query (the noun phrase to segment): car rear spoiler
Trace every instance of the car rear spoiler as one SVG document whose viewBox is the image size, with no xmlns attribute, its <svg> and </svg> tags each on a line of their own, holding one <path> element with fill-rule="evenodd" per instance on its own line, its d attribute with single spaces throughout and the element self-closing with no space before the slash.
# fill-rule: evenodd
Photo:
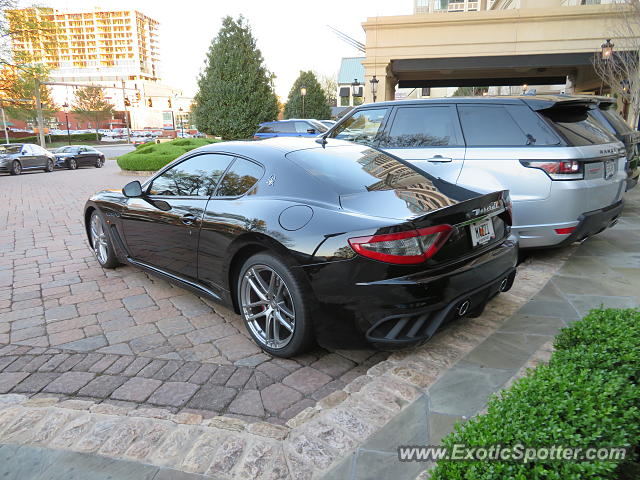
<svg viewBox="0 0 640 480">
<path fill-rule="evenodd" d="M 543 98 L 530 96 L 530 98 L 522 97 L 522 100 L 533 110 L 538 111 L 559 108 L 579 108 L 581 107 L 587 109 L 597 107 L 600 100 L 596 97 L 571 97 L 567 96 L 566 98 Z"/>
</svg>

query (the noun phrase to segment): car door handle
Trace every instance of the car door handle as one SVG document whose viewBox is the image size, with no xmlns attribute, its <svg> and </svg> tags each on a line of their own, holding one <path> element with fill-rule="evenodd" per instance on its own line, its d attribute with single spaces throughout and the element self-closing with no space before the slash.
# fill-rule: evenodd
<svg viewBox="0 0 640 480">
<path fill-rule="evenodd" d="M 452 158 L 446 157 L 444 157 L 440 155 L 434 155 L 433 157 L 428 159 L 429 162 L 436 163 L 440 163 L 451 162 L 452 160 Z"/>
<path fill-rule="evenodd" d="M 196 220 L 196 216 L 192 214 L 186 214 L 182 216 L 181 215 L 180 220 L 186 225 L 192 225 Z"/>
</svg>

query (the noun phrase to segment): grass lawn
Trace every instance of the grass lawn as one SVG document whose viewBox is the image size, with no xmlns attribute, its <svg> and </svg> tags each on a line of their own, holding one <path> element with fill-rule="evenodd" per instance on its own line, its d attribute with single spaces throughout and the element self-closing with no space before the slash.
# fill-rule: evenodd
<svg viewBox="0 0 640 480">
<path fill-rule="evenodd" d="M 217 142 L 218 140 L 207 139 L 203 138 L 189 138 L 187 139 L 178 139 L 158 144 L 148 144 L 139 146 L 133 151 L 121 156 L 117 160 L 118 164 L 122 170 L 145 171 L 156 171 L 183 154 L 193 149 L 206 145 Z"/>
</svg>

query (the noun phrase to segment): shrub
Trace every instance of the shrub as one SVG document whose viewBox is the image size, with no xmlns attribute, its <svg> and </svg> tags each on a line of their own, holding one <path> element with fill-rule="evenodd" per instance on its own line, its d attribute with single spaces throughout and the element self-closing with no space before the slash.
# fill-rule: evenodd
<svg viewBox="0 0 640 480">
<path fill-rule="evenodd" d="M 74 134 L 70 135 L 71 143 L 80 143 L 90 141 L 96 141 L 96 133 L 84 133 L 82 134 Z M 38 144 L 39 140 L 38 136 L 26 136 L 28 137 L 15 138 L 11 138 L 10 141 L 12 143 L 29 143 Z M 64 135 L 45 135 L 45 139 L 47 143 L 58 142 L 67 142 L 68 137 L 65 133 Z"/>
<path fill-rule="evenodd" d="M 527 447 L 547 447 L 554 445 L 588 448 L 593 447 L 633 447 L 635 457 L 620 461 L 597 461 L 583 462 L 557 461 L 538 461 L 526 464 L 510 462 L 484 461 L 439 461 L 432 473 L 432 479 L 443 480 L 472 479 L 476 480 L 513 479 L 552 479 L 565 480 L 593 478 L 604 479 L 623 479 L 640 478 L 637 454 L 640 443 L 640 389 L 637 382 L 640 377 L 640 312 L 636 310 L 593 310 L 586 318 L 562 330 L 555 341 L 555 350 L 548 365 L 541 365 L 489 402 L 487 413 L 474 418 L 464 425 L 457 425 L 455 431 L 443 439 L 443 444 L 451 448 L 454 443 L 478 447 L 494 445 L 510 446 L 521 444 Z"/>
<path fill-rule="evenodd" d="M 197 138 L 179 139 L 157 144 L 144 144 L 139 146 L 133 151 L 119 157 L 117 162 L 121 169 L 125 170 L 144 171 L 156 171 L 183 154 L 193 149 L 212 143 L 216 142 L 216 140 Z"/>
</svg>

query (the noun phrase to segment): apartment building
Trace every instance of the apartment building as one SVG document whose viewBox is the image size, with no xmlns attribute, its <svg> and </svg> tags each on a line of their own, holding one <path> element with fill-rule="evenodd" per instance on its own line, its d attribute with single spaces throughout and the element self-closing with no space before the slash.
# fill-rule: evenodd
<svg viewBox="0 0 640 480">
<path fill-rule="evenodd" d="M 491 8 L 495 0 L 414 0 L 414 14 L 429 13 L 465 12 L 467 12 L 486 10 Z"/>
<path fill-rule="evenodd" d="M 39 19 L 52 27 L 36 33 L 28 31 L 15 35 L 12 40 L 13 54 L 48 66 L 50 81 L 104 87 L 105 97 L 120 111 L 128 110 L 132 128 L 160 128 L 167 123 L 163 118 L 177 116 L 179 109 L 186 113 L 190 108 L 191 98 L 183 96 L 182 91 L 162 83 L 160 69 L 159 22 L 137 10 L 107 9 L 98 8 L 81 11 L 66 11 L 50 8 L 27 8 L 11 11 L 10 20 Z M 54 99 L 58 105 L 72 104 L 75 90 L 68 86 L 53 86 L 52 90 Z"/>
</svg>

